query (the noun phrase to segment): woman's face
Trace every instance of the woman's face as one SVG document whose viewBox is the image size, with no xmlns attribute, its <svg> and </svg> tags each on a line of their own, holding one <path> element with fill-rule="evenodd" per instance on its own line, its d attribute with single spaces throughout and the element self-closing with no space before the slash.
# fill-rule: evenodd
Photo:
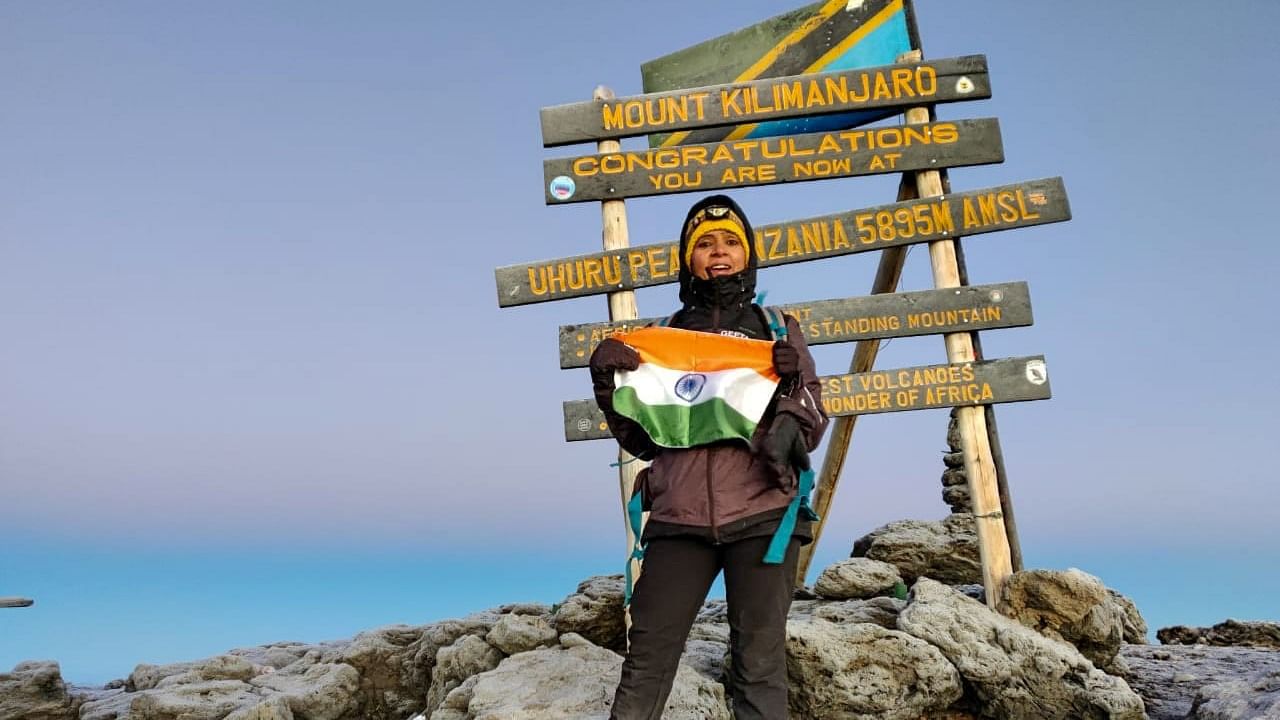
<svg viewBox="0 0 1280 720">
<path fill-rule="evenodd" d="M 742 238 L 730 230 L 716 229 L 710 231 L 698 238 L 692 249 L 690 271 L 696 277 L 702 279 L 735 274 L 745 269 L 747 254 Z"/>
</svg>

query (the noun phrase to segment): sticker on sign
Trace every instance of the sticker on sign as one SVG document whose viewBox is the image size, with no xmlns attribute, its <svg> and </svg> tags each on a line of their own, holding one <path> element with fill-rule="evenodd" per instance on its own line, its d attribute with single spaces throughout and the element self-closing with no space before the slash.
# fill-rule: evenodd
<svg viewBox="0 0 1280 720">
<path fill-rule="evenodd" d="M 564 175 L 558 175 L 549 184 L 549 191 L 552 197 L 558 200 L 566 200 L 572 198 L 576 191 L 576 183 L 572 178 Z"/>
</svg>

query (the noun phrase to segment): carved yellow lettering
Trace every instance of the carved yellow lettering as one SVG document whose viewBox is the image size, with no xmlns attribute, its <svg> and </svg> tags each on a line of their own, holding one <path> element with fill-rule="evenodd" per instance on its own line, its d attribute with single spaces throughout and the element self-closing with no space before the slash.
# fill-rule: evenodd
<svg viewBox="0 0 1280 720">
<path fill-rule="evenodd" d="M 622 103 L 617 103 L 609 104 L 607 103 L 602 106 L 602 123 L 605 130 L 623 129 L 623 124 Z"/>
</svg>

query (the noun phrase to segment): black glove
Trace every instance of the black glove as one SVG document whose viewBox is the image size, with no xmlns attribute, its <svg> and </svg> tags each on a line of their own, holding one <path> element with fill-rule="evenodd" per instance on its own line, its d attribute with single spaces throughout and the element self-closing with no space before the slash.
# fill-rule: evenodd
<svg viewBox="0 0 1280 720">
<path fill-rule="evenodd" d="M 640 361 L 640 356 L 633 348 L 614 338 L 606 338 L 600 342 L 589 360 L 589 367 L 594 386 L 612 388 L 614 384 L 613 373 L 617 370 L 634 370 L 638 368 Z"/>
<path fill-rule="evenodd" d="M 774 342 L 772 349 L 772 361 L 775 370 L 782 379 L 788 379 L 794 377 L 800 372 L 800 355 L 796 347 L 785 340 L 779 340 Z"/>
<path fill-rule="evenodd" d="M 777 415 L 762 440 L 760 454 L 773 478 L 780 481 L 792 471 L 797 472 L 810 469 L 810 463 L 803 430 L 797 420 L 789 414 Z"/>
</svg>

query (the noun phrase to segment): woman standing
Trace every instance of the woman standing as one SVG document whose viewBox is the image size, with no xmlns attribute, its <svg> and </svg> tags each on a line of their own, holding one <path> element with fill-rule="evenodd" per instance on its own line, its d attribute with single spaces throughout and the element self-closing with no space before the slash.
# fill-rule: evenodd
<svg viewBox="0 0 1280 720">
<path fill-rule="evenodd" d="M 818 444 L 827 424 L 814 364 L 795 319 L 785 315 L 786 337 L 773 342 L 773 365 L 781 379 L 775 399 L 759 424 L 751 444 L 728 440 L 687 448 L 659 448 L 637 423 L 613 411 L 614 371 L 637 369 L 639 353 L 617 339 L 605 339 L 589 360 L 595 396 L 619 444 L 634 456 L 653 462 L 637 481 L 650 514 L 643 536 L 646 546 L 643 570 L 632 597 L 629 645 L 611 715 L 614 720 L 660 719 L 691 627 L 717 574 L 724 571 L 730 630 L 731 661 L 728 690 L 736 720 L 787 718 L 785 623 L 791 600 L 800 545 L 812 539 L 809 521 L 796 523 L 782 563 L 765 564 L 766 551 L 798 489 L 798 473 L 809 468 L 808 455 Z M 701 200 L 690 209 L 680 233 L 680 310 L 671 318 L 671 327 L 762 340 L 774 338 L 763 310 L 754 304 L 757 260 L 752 248 L 752 229 L 740 207 L 727 196 L 717 195 Z"/>
</svg>

